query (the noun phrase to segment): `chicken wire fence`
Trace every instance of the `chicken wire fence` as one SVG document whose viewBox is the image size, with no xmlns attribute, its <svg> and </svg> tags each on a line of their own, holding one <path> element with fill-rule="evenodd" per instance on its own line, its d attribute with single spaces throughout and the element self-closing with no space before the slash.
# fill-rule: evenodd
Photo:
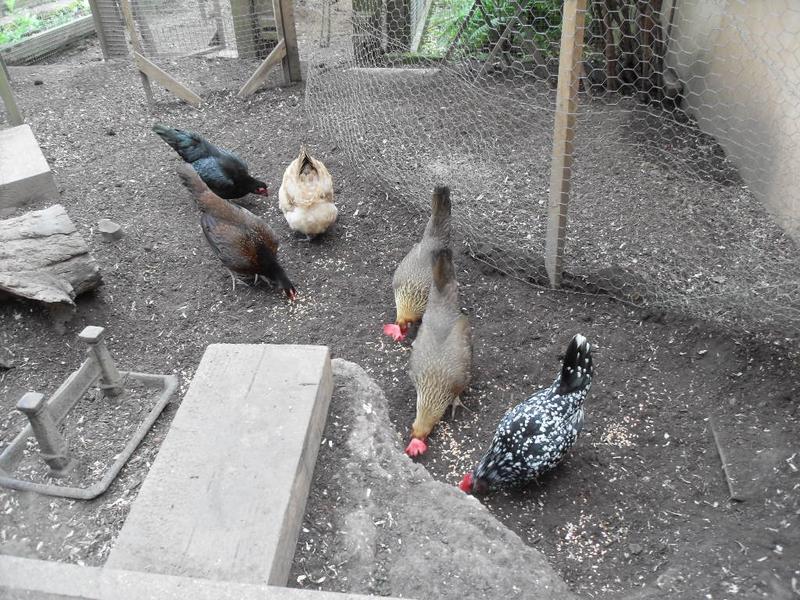
<svg viewBox="0 0 800 600">
<path fill-rule="evenodd" d="M 468 253 L 501 271 L 538 285 L 548 285 L 545 263 L 548 212 L 559 213 L 558 203 L 549 208 L 551 182 L 571 188 L 563 261 L 563 286 L 581 291 L 608 293 L 629 302 L 676 311 L 736 328 L 794 335 L 800 330 L 800 205 L 793 176 L 800 164 L 800 102 L 800 6 L 792 0 L 749 2 L 742 0 L 602 0 L 578 1 L 578 20 L 586 23 L 575 66 L 559 64 L 563 2 L 556 0 L 351 0 L 308 0 L 302 3 L 315 37 L 300 50 L 308 62 L 307 105 L 311 119 L 363 173 L 415 213 L 428 213 L 432 187 L 440 182 L 452 186 L 454 216 Z M 559 66 L 578 80 L 577 116 L 569 129 L 554 136 Z M 551 164 L 560 151 L 565 165 L 551 180 Z"/>
<path fill-rule="evenodd" d="M 105 57 L 132 60 L 132 51 L 136 51 L 174 78 L 200 94 L 233 88 L 244 83 L 255 69 L 277 44 L 279 38 L 272 0 L 76 0 L 91 7 L 89 14 L 93 19 L 91 30 L 97 33 Z M 48 55 L 41 55 L 27 63 L 50 60 Z M 156 85 L 163 97 L 169 97 L 169 93 Z"/>
</svg>

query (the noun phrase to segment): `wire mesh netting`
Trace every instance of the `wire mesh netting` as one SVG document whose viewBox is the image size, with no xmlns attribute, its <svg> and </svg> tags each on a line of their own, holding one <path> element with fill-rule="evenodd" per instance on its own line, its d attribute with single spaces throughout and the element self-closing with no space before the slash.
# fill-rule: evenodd
<svg viewBox="0 0 800 600">
<path fill-rule="evenodd" d="M 766 3 L 737 0 L 592 0 L 578 16 L 585 24 L 583 49 L 574 69 L 580 85 L 577 115 L 566 146 L 553 143 L 563 6 L 559 0 L 466 0 L 425 2 L 413 0 L 309 0 L 305 5 L 315 20 L 316 39 L 301 50 L 308 63 L 307 104 L 311 118 L 367 176 L 416 213 L 426 213 L 433 184 L 446 183 L 453 188 L 454 214 L 468 252 L 500 270 L 536 284 L 547 285 L 544 260 L 553 149 L 567 148 L 567 184 L 572 188 L 563 261 L 565 287 L 583 291 L 608 293 L 630 302 L 677 311 L 732 327 L 793 335 L 800 331 L 800 201 L 791 177 L 800 165 L 797 94 L 800 90 L 800 6 L 788 0 Z"/>
<path fill-rule="evenodd" d="M 4 0 L 0 5 L 0 54 L 8 65 L 21 65 L 48 61 L 54 57 L 59 56 L 66 46 L 78 44 L 94 34 L 95 28 L 89 0 Z"/>
</svg>

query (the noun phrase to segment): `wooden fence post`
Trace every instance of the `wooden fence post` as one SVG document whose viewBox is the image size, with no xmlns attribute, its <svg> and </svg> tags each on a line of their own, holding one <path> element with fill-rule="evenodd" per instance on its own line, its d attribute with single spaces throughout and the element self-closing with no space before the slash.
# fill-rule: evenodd
<svg viewBox="0 0 800 600">
<path fill-rule="evenodd" d="M 128 48 L 125 40 L 123 20 L 116 4 L 112 2 L 101 2 L 97 0 L 89 0 L 96 31 L 103 55 L 106 60 L 128 56 Z"/>
<path fill-rule="evenodd" d="M 22 115 L 16 103 L 10 84 L 6 67 L 1 55 L 0 57 L 0 97 L 4 104 L 8 122 L 12 126 L 22 125 L 24 122 Z"/>
<path fill-rule="evenodd" d="M 292 82 L 298 82 L 302 80 L 299 54 L 293 8 L 293 0 L 277 0 L 276 4 L 279 10 L 275 10 L 276 24 L 278 27 L 279 33 L 285 44 L 286 54 L 282 62 L 285 82 L 288 84 Z"/>
<path fill-rule="evenodd" d="M 545 266 L 552 287 L 559 287 L 561 282 L 568 207 L 570 197 L 573 160 L 575 127 L 583 45 L 586 0 L 565 0 L 563 8 L 562 29 L 559 62 L 559 68 L 551 166 L 551 173 L 545 253 Z"/>
</svg>

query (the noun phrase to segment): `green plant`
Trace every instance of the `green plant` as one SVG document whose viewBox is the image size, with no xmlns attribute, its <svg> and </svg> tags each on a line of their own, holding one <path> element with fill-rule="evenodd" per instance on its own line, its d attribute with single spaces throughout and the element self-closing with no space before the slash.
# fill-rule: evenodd
<svg viewBox="0 0 800 600">
<path fill-rule="evenodd" d="M 16 16 L 10 23 L 0 26 L 0 46 L 16 42 L 36 33 L 68 23 L 79 17 L 90 13 L 88 0 L 72 0 L 69 4 L 56 10 L 39 15 L 28 13 L 23 13 Z M 10 0 L 5 0 L 7 7 Z"/>
<path fill-rule="evenodd" d="M 13 13 L 15 9 L 16 5 L 16 0 L 4 0 L 4 5 L 6 13 Z"/>
</svg>

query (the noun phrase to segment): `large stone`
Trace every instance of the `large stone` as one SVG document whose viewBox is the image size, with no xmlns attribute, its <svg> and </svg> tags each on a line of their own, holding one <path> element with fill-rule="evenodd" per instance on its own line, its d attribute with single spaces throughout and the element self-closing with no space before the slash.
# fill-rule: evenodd
<svg viewBox="0 0 800 600">
<path fill-rule="evenodd" d="M 106 564 L 111 568 L 257 584 L 286 585 L 332 390 L 329 354 L 325 346 L 301 346 L 213 344 L 208 347 Z"/>
<path fill-rule="evenodd" d="M 54 200 L 58 198 L 58 192 L 49 166 L 37 142 L 29 125 L 25 124 L 19 126 L 0 130 L 0 217 L 6 216 L 16 207 L 38 200 Z"/>
<path fill-rule="evenodd" d="M 78 295 L 96 288 L 102 281 L 97 263 L 90 253 L 87 245 L 61 205 L 55 205 L 46 209 L 30 212 L 15 218 L 0 221 L 0 291 L 49 304 L 56 303 L 71 305 Z"/>
<path fill-rule="evenodd" d="M 328 462 L 317 473 L 325 482 L 326 494 L 321 502 L 333 509 L 335 539 L 326 541 L 329 547 L 339 548 L 339 555 L 330 559 L 339 567 L 337 579 L 340 591 L 443 600 L 535 598 L 539 600 L 567 600 L 575 598 L 541 553 L 525 544 L 518 536 L 503 525 L 481 504 L 455 487 L 434 480 L 424 467 L 411 461 L 402 451 L 402 441 L 388 419 L 387 400 L 379 386 L 357 365 L 336 358 L 333 363 L 335 391 L 331 413 L 336 415 L 338 426 L 329 425 L 324 435 L 338 449 L 334 465 Z M 316 495 L 310 501 L 310 511 L 325 509 L 315 505 Z"/>
</svg>

